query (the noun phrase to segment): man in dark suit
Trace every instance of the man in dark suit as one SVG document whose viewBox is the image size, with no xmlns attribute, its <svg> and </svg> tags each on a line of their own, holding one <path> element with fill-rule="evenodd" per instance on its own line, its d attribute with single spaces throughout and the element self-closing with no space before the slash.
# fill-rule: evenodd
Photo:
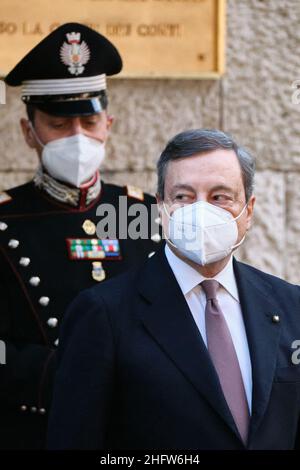
<svg viewBox="0 0 300 470">
<path fill-rule="evenodd" d="M 253 193 L 254 162 L 250 154 L 236 144 L 230 136 L 215 130 L 196 130 L 181 133 L 169 142 L 158 162 L 158 199 L 167 245 L 141 266 L 107 283 L 82 292 L 74 302 L 65 318 L 61 336 L 58 369 L 49 429 L 49 448 L 56 449 L 291 449 L 299 447 L 300 387 L 299 351 L 294 349 L 300 336 L 300 288 L 237 261 L 232 256 L 232 251 L 242 242 L 251 223 L 255 199 Z"/>
<path fill-rule="evenodd" d="M 35 449 L 44 447 L 49 405 L 51 401 L 53 376 L 60 324 L 66 308 L 80 290 L 103 282 L 123 272 L 155 251 L 160 241 L 159 224 L 153 222 L 153 237 L 132 239 L 123 237 L 119 224 L 120 212 L 128 225 L 134 217 L 126 217 L 126 207 L 132 211 L 137 204 L 150 214 L 150 207 L 156 207 L 155 198 L 130 185 L 124 187 L 105 183 L 100 176 L 99 168 L 103 159 L 112 119 L 107 110 L 106 76 L 118 73 L 122 67 L 122 60 L 116 48 L 104 37 L 97 32 L 81 24 L 67 23 L 54 30 L 27 54 L 6 77 L 6 84 L 13 86 L 22 85 L 22 99 L 26 105 L 28 119 L 22 118 L 21 125 L 26 143 L 38 154 L 39 166 L 33 179 L 27 183 L 0 193 L 0 340 L 6 344 L 6 364 L 0 365 L 0 449 Z M 98 223 L 104 226 L 108 207 L 116 214 L 116 225 L 108 234 L 98 230 Z"/>
</svg>

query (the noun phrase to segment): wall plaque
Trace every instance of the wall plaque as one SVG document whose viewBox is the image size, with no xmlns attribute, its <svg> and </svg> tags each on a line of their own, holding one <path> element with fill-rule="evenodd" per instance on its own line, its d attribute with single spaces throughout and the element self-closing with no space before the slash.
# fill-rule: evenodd
<svg viewBox="0 0 300 470">
<path fill-rule="evenodd" d="M 225 4 L 225 0 L 65 0 L 61 2 L 46 0 L 1 0 L 0 11 L 0 74 L 4 75 L 37 43 L 57 26 L 68 21 L 80 22 L 92 27 L 110 39 L 119 49 L 124 61 L 124 68 L 119 78 L 218 78 L 224 71 Z"/>
</svg>

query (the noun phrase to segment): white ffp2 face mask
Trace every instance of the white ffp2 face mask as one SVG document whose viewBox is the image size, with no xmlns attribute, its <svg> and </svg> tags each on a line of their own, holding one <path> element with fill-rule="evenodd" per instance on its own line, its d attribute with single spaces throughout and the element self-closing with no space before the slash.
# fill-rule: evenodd
<svg viewBox="0 0 300 470">
<path fill-rule="evenodd" d="M 92 138 L 86 136 L 82 134 L 76 134 L 72 136 L 54 140 L 44 145 L 38 137 L 32 125 L 30 125 L 37 140 L 43 148 L 41 157 L 43 166 L 51 176 L 59 180 L 70 184 L 76 187 L 78 187 L 92 177 L 99 168 L 105 157 L 105 147 L 104 143 Z"/>
<path fill-rule="evenodd" d="M 242 214 L 247 206 L 247 203 L 238 216 L 234 218 L 231 213 L 224 209 L 204 201 L 196 201 L 198 202 L 183 206 L 175 210 L 172 215 L 167 214 L 169 218 L 169 224 L 167 237 L 172 245 L 182 254 L 189 259 L 202 266 L 212 263 L 225 258 L 238 246 L 243 242 L 245 237 L 237 244 L 238 233 L 238 229 L 236 221 Z M 164 209 L 167 213 L 165 206 Z"/>
</svg>

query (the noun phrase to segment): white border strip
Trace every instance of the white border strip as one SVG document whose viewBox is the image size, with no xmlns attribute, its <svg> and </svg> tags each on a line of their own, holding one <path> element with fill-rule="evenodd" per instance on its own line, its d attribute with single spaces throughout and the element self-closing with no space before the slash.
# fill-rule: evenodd
<svg viewBox="0 0 300 470">
<path fill-rule="evenodd" d="M 22 96 L 35 95 L 55 95 L 79 93 L 98 91 L 106 89 L 106 77 L 105 73 L 100 75 L 91 77 L 84 77 L 61 79 L 37 80 L 30 80 L 22 82 Z"/>
</svg>

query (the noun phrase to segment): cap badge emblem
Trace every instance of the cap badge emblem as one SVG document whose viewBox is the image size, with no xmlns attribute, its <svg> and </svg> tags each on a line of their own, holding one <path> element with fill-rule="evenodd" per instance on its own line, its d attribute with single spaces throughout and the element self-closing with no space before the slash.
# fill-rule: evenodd
<svg viewBox="0 0 300 470">
<path fill-rule="evenodd" d="M 68 66 L 69 72 L 73 75 L 78 75 L 82 74 L 85 69 L 84 65 L 89 61 L 90 57 L 90 50 L 88 46 L 85 41 L 80 42 L 81 34 L 73 32 L 71 33 L 67 33 L 66 35 L 68 42 L 64 42 L 60 50 L 60 56 L 63 63 Z"/>
</svg>

